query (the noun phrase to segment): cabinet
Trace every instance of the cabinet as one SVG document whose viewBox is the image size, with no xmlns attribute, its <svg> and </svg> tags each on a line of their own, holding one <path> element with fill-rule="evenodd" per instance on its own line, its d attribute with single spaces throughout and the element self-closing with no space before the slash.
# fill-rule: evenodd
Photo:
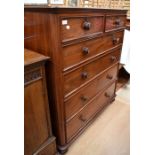
<svg viewBox="0 0 155 155">
<path fill-rule="evenodd" d="M 71 144 L 102 111 L 106 106 L 114 100 L 115 96 L 115 91 L 117 79 L 118 67 L 121 54 L 122 45 L 125 25 L 126 23 L 126 10 L 103 9 L 87 8 L 55 8 L 48 6 L 25 6 L 25 47 L 31 49 L 32 49 L 51 57 L 52 61 L 49 62 L 46 68 L 47 74 L 50 105 L 51 111 L 53 111 L 52 115 L 53 131 L 55 133 L 57 140 L 57 146 L 60 152 L 64 153 Z"/>
<path fill-rule="evenodd" d="M 51 124 L 49 112 L 49 107 L 48 103 L 46 87 L 45 72 L 44 67 L 45 61 L 49 59 L 50 58 L 26 49 L 25 49 L 24 56 L 24 154 L 27 155 L 56 155 L 56 147 L 55 138 L 52 133 L 51 126 Z"/>
</svg>

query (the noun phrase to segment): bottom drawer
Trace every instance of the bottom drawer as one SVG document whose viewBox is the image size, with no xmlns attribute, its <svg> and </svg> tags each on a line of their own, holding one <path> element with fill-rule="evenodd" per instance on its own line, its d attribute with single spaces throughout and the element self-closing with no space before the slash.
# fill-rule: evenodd
<svg viewBox="0 0 155 155">
<path fill-rule="evenodd" d="M 116 65 L 106 71 L 100 76 L 93 81 L 88 85 L 87 86 L 82 88 L 79 92 L 72 97 L 67 100 L 66 99 L 65 106 L 66 120 L 67 122 L 82 108 L 89 102 L 91 101 L 94 96 L 100 92 L 101 91 L 106 89 L 110 84 L 111 83 L 115 80 L 117 75 L 118 65 Z"/>
<path fill-rule="evenodd" d="M 80 112 L 71 120 L 66 124 L 67 140 L 67 142 L 69 142 L 75 134 L 87 124 L 90 120 L 99 110 L 103 108 L 103 106 L 107 104 L 111 99 L 114 95 L 115 89 L 115 83 L 112 84 L 112 85 L 102 92 L 97 95 L 91 103 Z"/>
</svg>

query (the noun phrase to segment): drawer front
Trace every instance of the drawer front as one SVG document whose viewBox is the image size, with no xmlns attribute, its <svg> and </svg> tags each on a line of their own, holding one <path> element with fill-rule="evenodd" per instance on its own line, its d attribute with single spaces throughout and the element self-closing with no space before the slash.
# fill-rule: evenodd
<svg viewBox="0 0 155 155">
<path fill-rule="evenodd" d="M 123 36 L 124 32 L 122 31 L 112 34 L 108 35 L 101 38 L 95 39 L 88 41 L 83 42 L 75 45 L 67 46 L 63 48 L 63 64 L 64 68 L 65 68 L 78 64 L 78 63 L 96 55 L 103 53 L 107 50 L 111 48 L 113 48 L 118 45 L 122 43 L 123 41 Z"/>
<path fill-rule="evenodd" d="M 79 113 L 69 122 L 66 125 L 67 137 L 67 141 L 69 142 L 73 136 L 77 134 L 77 132 L 85 126 L 89 121 L 90 120 L 91 120 L 93 116 L 95 116 L 96 113 L 103 108 L 103 106 L 107 105 L 108 101 L 110 101 L 111 97 L 115 96 L 114 95 L 115 89 L 115 83 L 113 83 L 109 88 L 101 93 L 97 96 L 96 97 L 92 102 Z"/>
<path fill-rule="evenodd" d="M 97 33 L 103 33 L 103 24 L 104 20 L 102 19 L 105 17 L 100 16 L 102 17 L 77 17 L 63 18 L 61 21 L 61 28 L 62 38 L 63 42 L 72 40 L 80 38 L 90 34 Z"/>
<path fill-rule="evenodd" d="M 126 20 L 126 16 L 125 15 L 123 16 L 106 16 L 105 32 L 111 31 L 114 30 L 120 29 L 125 27 Z"/>
<path fill-rule="evenodd" d="M 69 73 L 64 76 L 64 92 L 66 98 L 66 95 L 70 95 L 67 93 L 71 93 L 71 91 L 72 91 L 86 82 L 95 76 L 109 67 L 119 61 L 120 57 L 120 49 L 118 49 L 114 51 L 102 57 L 101 57 L 94 61 L 88 64 L 73 71 Z"/>
<path fill-rule="evenodd" d="M 65 102 L 66 120 L 67 122 L 69 118 L 70 118 L 82 108 L 86 105 L 87 105 L 90 100 L 100 91 L 107 87 L 112 81 L 116 79 L 117 75 L 117 73 L 118 65 L 115 65 L 115 66 L 111 68 L 96 79 L 89 85 L 81 89 L 77 94 L 70 98 Z"/>
</svg>

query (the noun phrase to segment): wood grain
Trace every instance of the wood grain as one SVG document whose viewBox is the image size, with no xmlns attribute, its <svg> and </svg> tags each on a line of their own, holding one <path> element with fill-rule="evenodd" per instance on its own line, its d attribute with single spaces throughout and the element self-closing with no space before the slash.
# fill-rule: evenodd
<svg viewBox="0 0 155 155">
<path fill-rule="evenodd" d="M 86 35 L 92 34 L 95 33 L 99 33 L 99 32 L 103 33 L 103 27 L 104 23 L 102 22 L 104 22 L 103 18 L 105 17 L 83 17 L 79 18 L 81 17 L 67 18 L 68 17 L 64 18 L 63 18 L 61 22 L 64 20 L 68 21 L 67 22 L 67 24 L 63 25 L 62 23 L 61 28 L 62 38 L 63 42 L 70 40 L 72 40 L 83 37 Z M 85 22 L 89 23 L 90 24 L 90 28 L 89 29 L 85 29 L 84 26 Z M 68 26 L 68 30 L 67 28 Z"/>
<path fill-rule="evenodd" d="M 126 15 L 120 16 L 114 15 L 116 16 L 106 16 L 106 21 L 105 32 L 107 32 L 119 29 L 124 28 L 125 28 L 126 24 Z"/>
<path fill-rule="evenodd" d="M 75 94 L 79 93 L 82 88 L 85 87 L 94 82 L 94 80 L 102 74 L 107 70 L 114 65 L 118 64 L 121 52 L 122 42 L 124 27 L 122 26 L 117 29 L 109 29 L 109 32 L 105 31 L 106 23 L 106 16 L 113 16 L 122 17 L 126 16 L 126 10 L 110 9 L 76 8 L 56 8 L 48 6 L 25 6 L 25 25 L 25 47 L 36 50 L 37 52 L 45 55 L 51 57 L 51 60 L 46 64 L 47 84 L 48 91 L 49 95 L 49 103 L 50 107 L 51 119 L 53 126 L 53 132 L 56 136 L 57 146 L 58 150 L 62 153 L 66 152 L 68 147 L 97 116 L 98 115 L 94 115 L 87 124 L 83 126 L 83 130 L 74 135 L 74 138 L 70 140 L 67 137 L 66 127 L 65 122 L 66 124 L 65 102 L 67 98 L 76 97 Z M 91 53 L 87 56 L 81 56 L 81 49 L 84 45 L 89 48 Z M 67 20 L 69 25 L 62 25 L 62 20 Z M 110 103 L 114 99 L 114 95 L 113 97 L 109 102 Z M 108 53 L 114 53 L 114 55 L 111 55 Z M 69 29 L 65 26 L 70 26 Z M 94 103 L 94 109 L 96 108 Z M 107 57 L 104 55 L 109 55 Z M 103 59 L 106 57 L 108 59 Z M 115 93 L 115 88 L 113 90 Z"/>
<path fill-rule="evenodd" d="M 71 72 L 64 76 L 64 93 L 65 97 L 66 97 L 75 91 L 76 88 L 82 85 L 83 85 L 89 80 L 98 74 L 103 71 L 107 68 L 111 66 L 113 64 L 119 61 L 120 57 L 120 51 L 119 49 L 98 59 L 97 60 L 90 63 L 77 69 L 76 70 Z M 86 75 L 86 77 L 83 77 L 84 72 Z M 113 57 L 116 60 L 112 60 Z"/>
<path fill-rule="evenodd" d="M 66 119 L 68 122 L 76 113 L 77 115 L 78 111 L 88 104 L 91 99 L 100 91 L 106 88 L 112 81 L 116 80 L 117 74 L 117 65 L 115 65 L 100 76 L 88 85 L 82 88 L 78 93 L 73 95 L 73 97 L 71 97 L 65 101 L 65 105 Z"/>
<path fill-rule="evenodd" d="M 116 32 L 112 34 L 105 35 L 104 37 L 100 37 L 96 39 L 94 39 L 80 43 L 69 46 L 64 47 L 63 50 L 63 66 L 65 69 L 64 68 L 65 72 L 68 68 L 73 67 L 79 63 L 85 61 L 94 57 L 95 56 L 99 55 L 104 54 L 109 50 L 116 47 L 121 44 L 122 44 L 123 40 L 123 31 L 119 31 L 121 32 Z M 88 53 L 84 52 L 84 48 L 86 48 L 88 49 Z"/>
<path fill-rule="evenodd" d="M 49 113 L 49 107 L 48 103 L 46 85 L 45 77 L 44 62 L 50 58 L 29 50 L 25 50 L 24 56 L 25 60 L 24 65 L 24 78 L 26 79 L 24 87 L 24 153 L 27 155 L 32 155 L 32 154 L 37 151 L 39 155 L 40 154 L 41 154 L 40 146 L 44 145 L 44 150 L 47 150 L 48 145 L 53 146 L 51 150 L 48 150 L 48 153 L 44 153 L 44 155 L 48 155 L 50 153 L 51 155 L 55 155 L 56 151 L 55 143 L 55 139 L 53 136 L 52 136 L 51 123 Z M 48 144 L 44 144 L 47 141 L 49 141 Z M 54 140 L 50 141 L 51 138 L 53 138 Z M 41 74 L 38 74 L 38 70 L 39 72 Z"/>
<path fill-rule="evenodd" d="M 82 127 L 85 126 L 92 117 L 108 103 L 108 100 L 109 102 L 112 96 L 113 98 L 114 94 L 115 83 L 107 89 L 101 93 L 98 94 L 90 104 L 88 104 L 87 108 L 84 109 L 75 116 L 71 121 L 67 123 L 67 137 L 69 142 L 71 138 L 73 138 L 74 135 L 78 132 L 80 131 L 78 130 L 82 130 Z M 108 93 L 109 97 L 105 96 L 105 93 Z"/>
</svg>

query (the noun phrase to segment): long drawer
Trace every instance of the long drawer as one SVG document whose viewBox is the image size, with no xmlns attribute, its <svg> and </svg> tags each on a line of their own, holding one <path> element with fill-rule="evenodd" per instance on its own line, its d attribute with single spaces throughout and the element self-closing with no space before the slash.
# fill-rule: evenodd
<svg viewBox="0 0 155 155">
<path fill-rule="evenodd" d="M 123 42 L 123 31 L 122 31 L 107 35 L 106 36 L 95 39 L 94 39 L 80 43 L 64 47 L 63 50 L 63 68 L 65 68 L 76 65 L 77 64 L 96 55 L 98 55 L 102 53 L 105 53 L 105 51 L 115 47 Z"/>
<path fill-rule="evenodd" d="M 63 42 L 72 40 L 87 36 L 88 35 L 96 33 L 103 33 L 104 25 L 104 17 L 100 16 L 96 16 L 98 17 L 71 17 L 63 18 L 61 21 L 61 28 L 62 40 Z"/>
<path fill-rule="evenodd" d="M 113 83 L 110 87 L 101 93 L 96 96 L 96 98 L 86 107 L 79 113 L 70 121 L 66 124 L 67 138 L 68 143 L 72 138 L 73 136 L 77 134 L 77 132 L 85 126 L 89 121 L 90 120 L 91 120 L 93 116 L 107 104 L 114 95 L 115 89 L 115 83 Z"/>
<path fill-rule="evenodd" d="M 112 30 L 122 29 L 120 28 L 124 29 L 126 22 L 126 15 L 121 15 L 123 16 L 119 15 L 114 15 L 116 16 L 111 15 L 107 15 L 106 17 L 105 32 L 114 31 Z"/>
<path fill-rule="evenodd" d="M 65 97 L 66 97 L 80 86 L 82 85 L 92 78 L 96 76 L 103 71 L 114 64 L 119 61 L 120 57 L 120 49 L 116 49 L 116 50 L 106 55 L 101 57 L 94 61 L 75 70 L 65 75 L 64 76 L 64 93 Z"/>
<path fill-rule="evenodd" d="M 85 87 L 84 87 L 76 94 L 72 97 L 68 99 L 65 103 L 66 121 L 67 121 L 75 114 L 81 109 L 88 104 L 89 101 L 100 91 L 107 87 L 112 81 L 116 80 L 118 65 L 119 64 L 117 64 L 105 72 L 100 76 L 96 79 L 90 84 Z"/>
</svg>

